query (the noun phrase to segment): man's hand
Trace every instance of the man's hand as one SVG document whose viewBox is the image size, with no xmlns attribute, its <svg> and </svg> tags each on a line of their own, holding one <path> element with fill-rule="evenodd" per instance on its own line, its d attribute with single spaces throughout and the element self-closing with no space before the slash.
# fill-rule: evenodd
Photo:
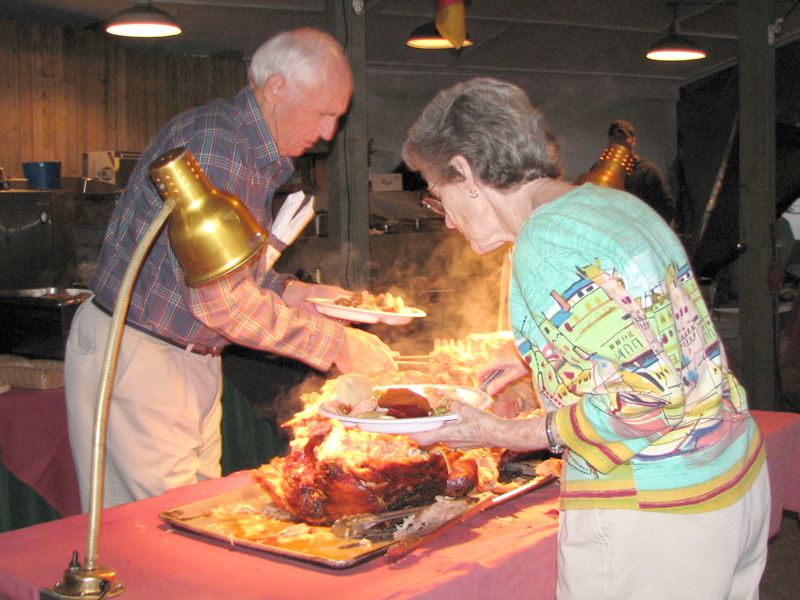
<svg viewBox="0 0 800 600">
<path fill-rule="evenodd" d="M 305 283 L 298 280 L 291 280 L 283 291 L 282 298 L 285 304 L 290 307 L 309 312 L 318 316 L 323 316 L 316 309 L 313 304 L 307 301 L 310 298 L 334 299 L 344 295 L 348 295 L 351 293 L 346 290 L 337 286 L 318 284 Z"/>
<path fill-rule="evenodd" d="M 394 372 L 398 370 L 391 349 L 376 336 L 361 330 L 345 326 L 344 333 L 344 342 L 334 361 L 338 369 L 344 373 L 349 373 L 353 372 L 371 376 L 389 372 Z"/>
</svg>

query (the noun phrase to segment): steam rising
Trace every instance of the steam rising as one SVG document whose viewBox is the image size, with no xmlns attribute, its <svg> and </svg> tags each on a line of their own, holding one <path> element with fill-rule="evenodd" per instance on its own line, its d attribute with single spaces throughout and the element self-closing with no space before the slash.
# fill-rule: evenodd
<svg viewBox="0 0 800 600">
<path fill-rule="evenodd" d="M 379 324 L 359 326 L 379 337 L 395 351 L 404 356 L 430 354 L 437 340 L 459 340 L 471 334 L 489 333 L 508 329 L 507 298 L 510 267 L 510 245 L 486 255 L 476 255 L 461 234 L 448 230 L 443 231 L 388 234 L 381 235 L 371 243 L 371 257 L 375 276 L 367 287 L 371 293 L 389 292 L 402 297 L 406 304 L 426 311 L 427 317 L 413 320 L 409 325 L 393 326 Z M 319 373 L 306 367 L 307 376 L 296 386 L 287 385 L 277 394 L 256 402 L 259 414 L 277 424 L 285 422 L 303 407 L 299 396 L 310 391 L 318 391 L 326 378 L 336 377 L 339 372 Z M 337 261 L 337 254 L 327 253 L 314 259 L 306 254 L 306 260 Z M 291 384 L 299 382 L 293 373 Z"/>
<path fill-rule="evenodd" d="M 387 291 L 404 298 L 406 304 L 423 309 L 428 313 L 428 317 L 416 320 L 406 327 L 372 326 L 368 329 L 377 335 L 395 350 L 405 355 L 427 354 L 432 350 L 436 339 L 460 339 L 471 333 L 488 333 L 508 328 L 507 300 L 510 259 L 508 246 L 487 255 L 477 256 L 460 234 L 450 232 L 446 235 L 437 237 L 416 235 L 421 239 L 412 242 L 389 260 L 376 256 L 380 262 L 379 273 L 372 285 L 376 291 Z"/>
</svg>

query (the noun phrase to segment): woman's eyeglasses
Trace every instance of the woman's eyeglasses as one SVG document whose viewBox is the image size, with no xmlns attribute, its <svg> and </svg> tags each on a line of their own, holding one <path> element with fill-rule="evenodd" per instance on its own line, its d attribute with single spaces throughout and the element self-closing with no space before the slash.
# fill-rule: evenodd
<svg viewBox="0 0 800 600">
<path fill-rule="evenodd" d="M 433 190 L 438 182 L 438 180 L 434 185 L 430 187 L 424 197 L 421 199 L 420 204 L 431 211 L 438 216 L 445 217 L 446 213 L 445 209 L 438 194 L 434 193 Z"/>
</svg>

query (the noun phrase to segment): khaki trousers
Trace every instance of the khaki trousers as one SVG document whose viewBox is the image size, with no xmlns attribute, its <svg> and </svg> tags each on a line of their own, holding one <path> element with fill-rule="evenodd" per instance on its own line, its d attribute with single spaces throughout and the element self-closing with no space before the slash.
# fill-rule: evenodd
<svg viewBox="0 0 800 600">
<path fill-rule="evenodd" d="M 765 464 L 751 488 L 736 504 L 720 510 L 697 514 L 681 514 L 623 510 L 594 509 L 565 511 L 560 514 L 557 600 L 758 600 L 759 584 L 766 563 L 770 505 L 769 473 Z"/>
<path fill-rule="evenodd" d="M 221 358 L 200 355 L 178 348 L 126 326 L 123 332 L 109 407 L 106 448 L 103 506 L 107 507 L 158 495 L 172 488 L 207 478 L 220 476 L 222 395 Z M 65 382 L 70 440 L 78 477 L 83 511 L 88 510 L 89 502 L 93 430 L 99 382 L 111 318 L 86 300 L 75 315 L 68 340 L 65 361 Z"/>
</svg>

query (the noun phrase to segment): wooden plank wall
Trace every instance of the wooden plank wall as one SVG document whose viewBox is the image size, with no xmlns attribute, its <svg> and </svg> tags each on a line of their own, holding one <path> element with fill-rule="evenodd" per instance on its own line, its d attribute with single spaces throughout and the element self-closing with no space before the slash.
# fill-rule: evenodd
<svg viewBox="0 0 800 600">
<path fill-rule="evenodd" d="M 215 98 L 234 95 L 246 82 L 247 65 L 241 58 L 193 57 L 175 55 L 157 51 L 135 52 L 121 48 L 117 39 L 101 31 L 65 29 L 56 26 L 0 20 L 0 165 L 9 177 L 22 178 L 22 163 L 32 161 L 61 161 L 63 176 L 82 176 L 82 154 L 87 151 L 108 150 L 143 151 L 147 143 L 169 119 L 186 109 L 204 104 Z"/>
</svg>

